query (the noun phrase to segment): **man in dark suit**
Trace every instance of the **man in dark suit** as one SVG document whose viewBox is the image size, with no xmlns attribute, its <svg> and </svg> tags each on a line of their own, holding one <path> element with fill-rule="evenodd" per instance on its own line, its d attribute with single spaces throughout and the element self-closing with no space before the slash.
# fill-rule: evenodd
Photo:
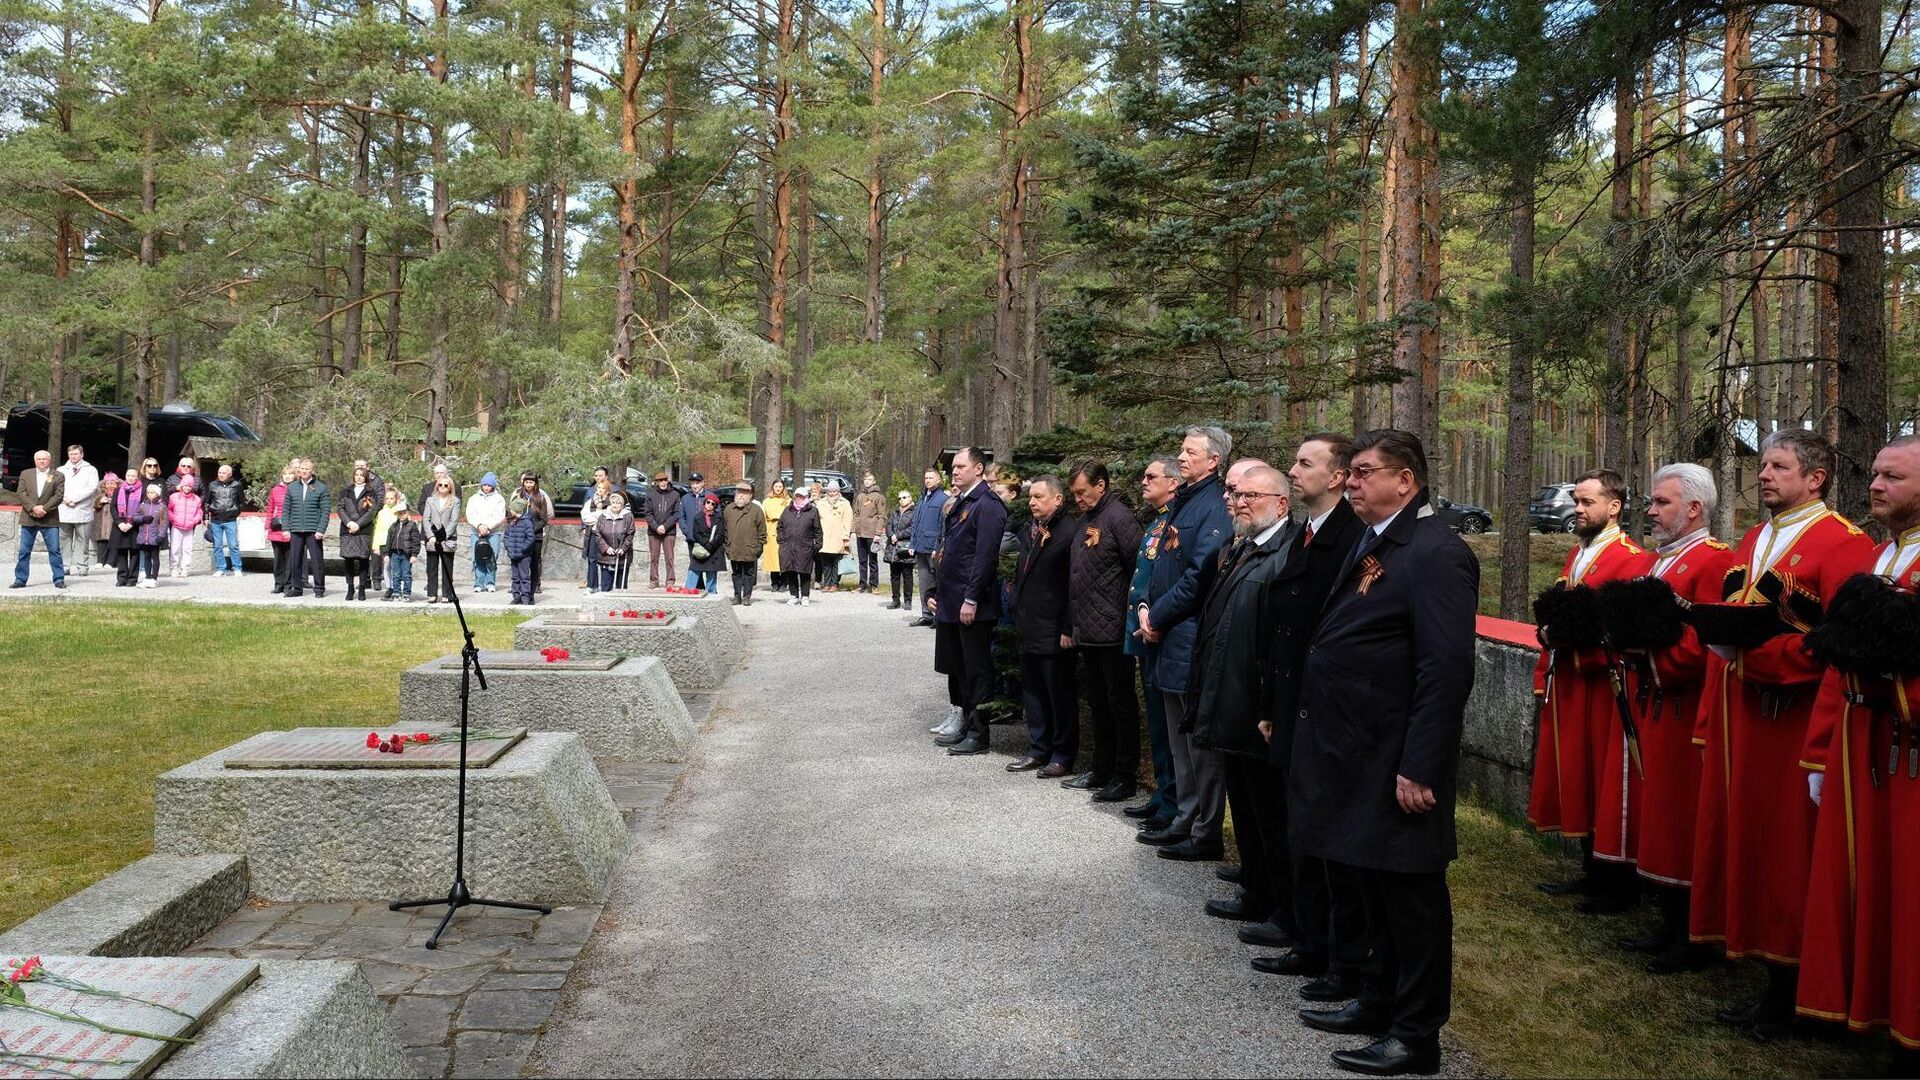
<svg viewBox="0 0 1920 1080">
<path fill-rule="evenodd" d="M 1301 1010 L 1301 1021 L 1317 1029 L 1377 1038 L 1362 1049 L 1334 1052 L 1331 1060 L 1342 1068 L 1377 1075 L 1435 1072 L 1439 1064 L 1439 1033 L 1450 1011 L 1452 918 L 1445 871 L 1457 854 L 1454 817 L 1458 760 L 1464 709 L 1472 683 L 1479 568 L 1473 553 L 1434 515 L 1426 499 L 1427 465 L 1423 447 L 1413 434 L 1390 429 L 1368 432 L 1356 440 L 1347 491 L 1354 513 L 1370 527 L 1345 561 L 1308 650 L 1294 732 L 1289 805 L 1296 851 L 1325 860 L 1333 873 L 1351 881 L 1361 897 L 1370 951 L 1356 1001 L 1336 1010 Z"/>
<path fill-rule="evenodd" d="M 954 496 L 945 519 L 934 588 L 936 630 L 935 669 L 948 676 L 950 702 L 963 710 L 964 726 L 956 734 L 935 739 L 953 755 L 985 754 L 990 744 L 988 722 L 977 710 L 991 699 L 994 685 L 991 653 L 992 633 L 1001 613 L 998 554 L 1007 519 L 1007 508 L 984 481 L 985 454 L 972 446 L 955 454 L 952 469 Z"/>
<path fill-rule="evenodd" d="M 1078 697 L 1069 592 L 1071 548 L 1078 533 L 1077 521 L 1066 509 L 1064 484 L 1054 475 L 1033 478 L 1029 491 L 1030 522 L 1020 531 L 1018 559 L 1012 593 L 1023 709 L 1031 735 L 1029 753 L 1006 767 L 1009 772 L 1041 771 L 1063 777 L 1071 768 L 1077 755 L 1079 731 Z"/>
<path fill-rule="evenodd" d="M 1322 432 L 1302 440 L 1288 473 L 1296 503 L 1304 512 L 1304 524 L 1293 539 L 1291 555 L 1277 582 L 1281 603 L 1275 661 L 1273 720 L 1266 732 L 1271 765 L 1283 783 L 1290 767 L 1295 716 L 1300 698 L 1300 679 L 1313 633 L 1348 553 L 1366 529 L 1345 499 L 1353 442 L 1347 435 Z M 1348 890 L 1333 892 L 1324 862 L 1292 852 L 1283 832 L 1270 838 L 1269 859 L 1279 865 L 1291 859 L 1291 923 L 1275 920 L 1242 928 L 1239 937 L 1249 944 L 1292 948 L 1284 955 L 1253 957 L 1252 967 L 1266 973 L 1314 977 L 1300 992 L 1307 1000 L 1344 1000 L 1354 995 L 1367 946 L 1360 933 L 1359 897 Z M 1335 916 L 1350 931 L 1337 943 L 1331 937 Z"/>
</svg>

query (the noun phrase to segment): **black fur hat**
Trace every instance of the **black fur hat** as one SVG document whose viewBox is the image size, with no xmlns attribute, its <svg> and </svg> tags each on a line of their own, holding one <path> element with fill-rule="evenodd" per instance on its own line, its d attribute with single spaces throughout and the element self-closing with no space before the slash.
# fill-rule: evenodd
<svg viewBox="0 0 1920 1080">
<path fill-rule="evenodd" d="M 1696 603 L 1686 610 L 1686 618 L 1704 644 L 1738 648 L 1753 648 L 1764 644 L 1774 637 L 1791 631 L 1782 621 L 1774 604 L 1718 604 Z"/>
<path fill-rule="evenodd" d="M 1873 574 L 1854 574 L 1837 592 L 1822 623 L 1806 635 L 1806 647 L 1814 657 L 1847 673 L 1872 676 L 1894 675 L 1909 676 L 1920 672 L 1920 597 L 1897 590 Z"/>
<path fill-rule="evenodd" d="M 1621 649 L 1663 650 L 1677 644 L 1683 637 L 1686 625 L 1683 609 L 1669 582 L 1649 576 L 1609 582 L 1596 589 L 1596 600 L 1599 616 L 1614 646 Z"/>
<path fill-rule="evenodd" d="M 1542 592 L 1534 603 L 1535 620 L 1544 642 L 1550 647 L 1579 649 L 1599 647 L 1603 641 L 1603 629 L 1594 590 L 1586 586 L 1570 587 L 1563 581 Z"/>
<path fill-rule="evenodd" d="M 1791 575 L 1783 576 L 1776 570 L 1770 570 L 1757 581 L 1754 587 L 1755 592 L 1773 602 L 1781 621 L 1791 629 L 1802 633 L 1810 631 L 1821 624 L 1826 614 L 1820 597 Z"/>
</svg>

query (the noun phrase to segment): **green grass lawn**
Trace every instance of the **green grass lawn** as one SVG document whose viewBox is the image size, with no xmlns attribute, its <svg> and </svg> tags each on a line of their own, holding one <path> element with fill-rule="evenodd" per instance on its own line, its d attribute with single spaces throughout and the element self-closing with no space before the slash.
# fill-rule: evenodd
<svg viewBox="0 0 1920 1080">
<path fill-rule="evenodd" d="M 151 844 L 153 783 L 156 775 L 261 731 L 301 726 L 389 727 L 397 717 L 398 675 L 404 668 L 454 650 L 455 625 L 450 616 L 107 603 L 0 605 L 13 664 L 36 657 L 51 674 L 27 693 L 19 686 L 0 703 L 11 768 L 0 832 L 0 927 L 7 927 L 148 853 Z M 1451 874 L 1456 910 L 1455 1031 L 1484 1069 L 1506 1076 L 1803 1076 L 1871 1074 L 1882 1067 L 1883 1039 L 1761 1047 L 1711 1023 L 1713 1009 L 1754 987 L 1753 972 L 1725 969 L 1659 980 L 1611 943 L 1640 929 L 1647 918 L 1590 920 L 1532 888 L 1535 881 L 1571 875 L 1572 865 L 1551 846 L 1484 809 L 1469 804 L 1461 810 L 1462 859 Z M 517 614 L 477 617 L 478 642 L 485 648 L 509 648 Z"/>
<path fill-rule="evenodd" d="M 1576 545 L 1578 538 L 1565 534 L 1533 534 L 1530 538 L 1530 597 L 1551 586 L 1561 572 L 1568 551 Z M 1464 538 L 1480 561 L 1480 614 L 1494 616 L 1499 614 L 1502 574 L 1499 536 L 1480 535 Z"/>
<path fill-rule="evenodd" d="M 151 851 L 154 777 L 263 730 L 308 726 L 389 726 L 396 721 L 400 671 L 458 648 L 458 628 L 450 612 L 395 614 L 229 607 L 100 603 L 3 605 L 7 662 L 17 674 L 29 662 L 41 673 L 29 687 L 16 673 L 11 692 L 0 699 L 0 719 L 10 772 L 0 824 L 0 927 L 10 926 Z M 472 619 L 483 648 L 511 648 L 512 628 L 525 616 L 487 615 Z"/>
</svg>

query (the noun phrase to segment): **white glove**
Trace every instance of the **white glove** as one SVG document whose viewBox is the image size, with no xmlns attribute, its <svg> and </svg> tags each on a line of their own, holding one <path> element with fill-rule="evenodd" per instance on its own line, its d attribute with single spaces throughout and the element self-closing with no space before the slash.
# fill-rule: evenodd
<svg viewBox="0 0 1920 1080">
<path fill-rule="evenodd" d="M 1810 772 L 1807 777 L 1808 790 L 1811 801 L 1817 806 L 1821 804 L 1824 780 L 1824 772 Z"/>
</svg>

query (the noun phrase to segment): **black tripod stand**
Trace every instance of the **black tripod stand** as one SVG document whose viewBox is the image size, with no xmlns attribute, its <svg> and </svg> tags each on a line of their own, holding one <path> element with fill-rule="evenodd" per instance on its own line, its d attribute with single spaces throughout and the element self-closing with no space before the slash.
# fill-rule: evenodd
<svg viewBox="0 0 1920 1080">
<path fill-rule="evenodd" d="M 390 902 L 390 911 L 446 904 L 447 912 L 425 944 L 428 950 L 436 949 L 438 940 L 458 910 L 466 906 L 480 906 L 551 913 L 552 908 L 542 905 L 481 899 L 472 896 L 464 879 L 464 840 L 466 824 L 466 789 L 470 691 L 472 682 L 477 679 L 481 690 L 486 690 L 487 686 L 474 637 L 454 590 L 448 588 L 448 595 L 454 606 L 464 638 L 460 698 L 460 757 L 458 762 L 456 846 L 453 883 L 445 899 L 426 899 Z M 444 530 L 435 528 L 435 539 L 444 547 L 446 539 Z"/>
</svg>

